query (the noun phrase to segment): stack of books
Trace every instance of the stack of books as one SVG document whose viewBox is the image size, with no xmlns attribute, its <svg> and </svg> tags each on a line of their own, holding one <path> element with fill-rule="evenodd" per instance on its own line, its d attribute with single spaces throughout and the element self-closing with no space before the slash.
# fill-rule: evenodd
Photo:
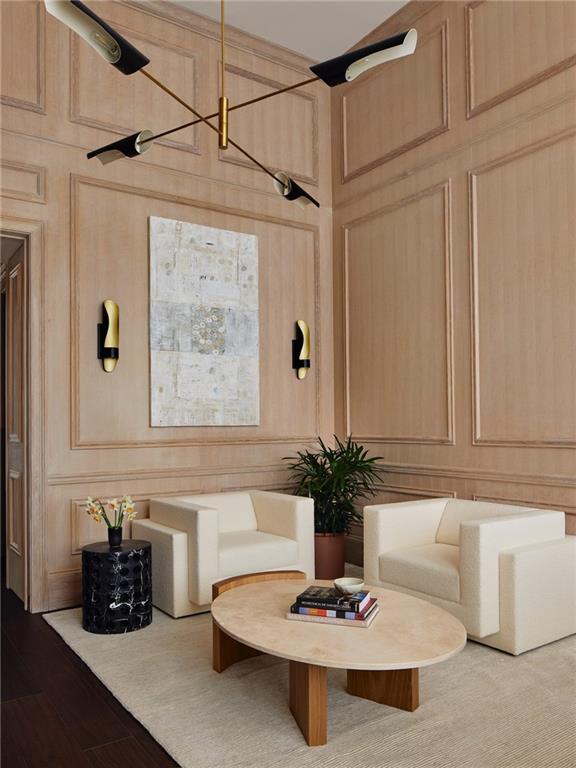
<svg viewBox="0 0 576 768">
<path fill-rule="evenodd" d="M 362 591 L 352 595 L 344 595 L 334 588 L 326 587 L 311 586 L 297 596 L 296 601 L 291 606 L 286 618 L 294 620 L 368 628 L 379 611 L 377 599 L 371 596 L 369 591 Z"/>
</svg>

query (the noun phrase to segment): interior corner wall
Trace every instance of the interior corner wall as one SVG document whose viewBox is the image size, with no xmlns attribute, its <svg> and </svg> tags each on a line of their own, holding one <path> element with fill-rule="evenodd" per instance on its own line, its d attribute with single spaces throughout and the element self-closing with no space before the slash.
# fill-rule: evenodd
<svg viewBox="0 0 576 768">
<path fill-rule="evenodd" d="M 419 37 L 416 55 L 396 61 L 332 92 L 337 431 L 353 435 L 381 457 L 385 475 L 374 502 L 451 496 L 565 510 L 568 531 L 576 534 L 576 218 L 573 211 L 576 198 L 576 4 L 569 2 L 412 2 L 363 40 L 364 45 L 415 26 Z M 351 538 L 350 557 L 361 559 L 362 530 L 358 527 Z"/>
<path fill-rule="evenodd" d="M 320 435 L 332 435 L 334 418 L 333 377 L 330 91 L 318 83 L 230 115 L 230 135 L 270 166 L 284 169 L 320 199 L 321 209 L 303 210 L 279 198 L 265 175 L 232 148 L 220 153 L 212 133 L 201 125 L 158 141 L 146 156 L 105 166 L 86 158 L 86 152 L 144 127 L 159 131 L 187 121 L 189 114 L 139 73 L 125 78 L 45 10 L 42 1 L 0 2 L 2 34 L 2 227 L 38 226 L 44 271 L 30 300 L 43 311 L 44 347 L 42 394 L 44 417 L 43 473 L 45 478 L 40 524 L 31 530 L 31 553 L 42 575 L 34 582 L 33 610 L 57 609 L 80 602 L 81 545 L 102 538 L 104 532 L 84 513 L 84 498 L 132 494 L 140 516 L 146 516 L 149 497 L 251 488 L 288 490 L 284 457 Z M 259 238 L 261 423 L 256 427 L 150 427 L 148 316 L 148 217 L 153 215 L 255 234 Z M 219 25 L 168 2 L 98 2 L 98 12 L 151 59 L 148 69 L 205 114 L 214 111 L 218 97 Z M 228 38 L 227 84 L 231 103 L 247 100 L 306 78 L 310 61 L 231 28 Z M 96 355 L 96 335 L 103 299 L 113 298 L 120 307 L 120 360 L 114 373 L 105 374 Z M 291 367 L 291 343 L 297 318 L 309 322 L 312 336 L 312 368 L 304 381 L 299 381 Z"/>
</svg>

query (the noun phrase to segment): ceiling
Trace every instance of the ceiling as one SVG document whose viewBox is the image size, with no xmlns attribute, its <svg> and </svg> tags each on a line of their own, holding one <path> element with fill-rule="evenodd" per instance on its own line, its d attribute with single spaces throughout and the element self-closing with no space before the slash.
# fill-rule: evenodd
<svg viewBox="0 0 576 768">
<path fill-rule="evenodd" d="M 226 0 L 225 13 L 226 23 L 277 44 L 298 52 L 316 61 L 326 60 L 345 52 L 373 29 L 406 4 L 406 0 Z M 175 0 L 180 4 L 200 14 L 220 20 L 220 0 Z"/>
</svg>

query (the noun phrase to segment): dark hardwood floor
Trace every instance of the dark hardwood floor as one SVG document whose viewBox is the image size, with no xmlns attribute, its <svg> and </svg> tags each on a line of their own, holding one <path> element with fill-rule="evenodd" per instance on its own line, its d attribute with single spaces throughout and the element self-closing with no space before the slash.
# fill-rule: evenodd
<svg viewBox="0 0 576 768">
<path fill-rule="evenodd" d="M 119 703 L 39 615 L 25 612 L 21 603 L 10 590 L 2 589 L 1 682 L 2 713 L 1 764 L 3 768 L 177 768 L 177 763 L 156 743 L 145 729 Z"/>
</svg>

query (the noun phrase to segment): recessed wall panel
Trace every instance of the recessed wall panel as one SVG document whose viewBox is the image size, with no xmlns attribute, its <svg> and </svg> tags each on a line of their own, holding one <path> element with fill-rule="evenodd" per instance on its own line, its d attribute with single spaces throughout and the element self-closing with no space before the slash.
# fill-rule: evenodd
<svg viewBox="0 0 576 768">
<path fill-rule="evenodd" d="M 348 334 L 347 371 L 348 431 L 356 437 L 384 442 L 446 443 L 452 442 L 452 371 L 449 184 L 444 184 L 395 204 L 346 227 L 346 303 Z"/>
<path fill-rule="evenodd" d="M 576 195 L 576 136 L 572 133 L 500 159 L 470 174 L 474 340 L 474 438 L 476 443 L 564 446 L 576 443 L 576 358 L 573 351 L 576 334 L 576 219 L 573 212 Z"/>
<path fill-rule="evenodd" d="M 525 1 L 521 2 L 482 2 L 470 3 L 466 10 L 468 93 L 468 112 L 470 116 L 490 108 L 576 64 L 574 41 L 576 25 L 576 2 Z"/>
<path fill-rule="evenodd" d="M 429 140 L 448 129 L 448 112 L 447 25 L 443 24 L 420 39 L 415 54 L 385 65 L 346 87 L 342 96 L 343 144 L 343 164 L 344 182 L 354 178 Z"/>
</svg>

